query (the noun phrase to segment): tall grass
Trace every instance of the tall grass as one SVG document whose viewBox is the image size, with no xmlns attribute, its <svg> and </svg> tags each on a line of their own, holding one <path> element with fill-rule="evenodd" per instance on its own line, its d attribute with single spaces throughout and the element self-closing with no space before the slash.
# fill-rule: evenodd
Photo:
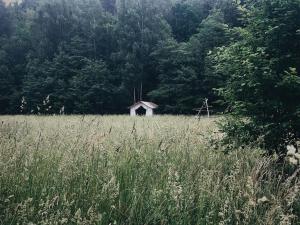
<svg viewBox="0 0 300 225">
<path fill-rule="evenodd" d="M 132 118 L 124 116 L 107 116 L 103 117 L 89 116 L 63 116 L 43 117 L 5 116 L 0 118 L 0 224 L 106 224 L 199 224 L 299 224 L 300 209 L 299 200 L 299 179 L 297 172 L 291 172 L 292 176 L 284 177 L 285 172 L 275 174 L 273 168 L 273 159 L 263 158 L 259 149 L 247 149 L 234 151 L 229 154 L 223 154 L 220 146 L 215 145 L 211 140 L 219 135 L 213 120 L 206 119 L 198 121 L 191 117 L 167 116 L 148 118 Z"/>
</svg>

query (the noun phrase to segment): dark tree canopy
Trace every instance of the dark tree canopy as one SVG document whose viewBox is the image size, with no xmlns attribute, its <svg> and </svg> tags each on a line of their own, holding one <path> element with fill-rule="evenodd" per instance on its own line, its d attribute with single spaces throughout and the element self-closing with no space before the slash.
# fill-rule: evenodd
<svg viewBox="0 0 300 225">
<path fill-rule="evenodd" d="M 72 1 L 62 0 L 24 0 L 19 3 L 6 5 L 0 0 L 0 65 L 1 69 L 0 74 L 0 114 L 33 113 L 58 113 L 63 106 L 66 113 L 92 113 L 99 114 L 124 113 L 133 100 L 133 90 L 143 85 L 143 95 L 145 99 L 155 101 L 160 105 L 161 112 L 168 113 L 193 113 L 192 109 L 197 106 L 206 97 L 216 98 L 210 87 L 203 87 L 206 76 L 206 56 L 209 51 L 228 42 L 225 32 L 228 14 L 230 26 L 237 26 L 239 14 L 228 11 L 238 11 L 237 6 L 226 0 L 221 5 L 220 1 L 202 0 L 179 1 L 161 0 L 76 0 Z M 47 111 L 40 111 L 43 101 L 48 97 L 51 110 Z M 23 98 L 27 106 L 20 111 Z"/>
</svg>

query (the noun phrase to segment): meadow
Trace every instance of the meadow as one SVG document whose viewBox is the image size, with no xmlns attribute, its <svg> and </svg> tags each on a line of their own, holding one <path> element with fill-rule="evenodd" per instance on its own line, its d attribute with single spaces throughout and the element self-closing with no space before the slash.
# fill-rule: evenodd
<svg viewBox="0 0 300 225">
<path fill-rule="evenodd" d="M 262 151 L 258 148 L 248 147 L 237 149 L 225 154 L 223 146 L 219 145 L 217 140 L 222 136 L 215 123 L 218 119 L 205 119 L 197 120 L 193 117 L 175 116 L 156 116 L 152 118 L 120 116 L 1 116 L 0 121 L 0 224 L 116 224 L 162 224 L 199 225 L 256 224 L 299 224 L 300 209 L 299 196 L 300 182 L 296 172 L 291 172 L 290 176 L 286 176 L 286 171 L 275 171 L 275 159 L 262 156 Z"/>
</svg>

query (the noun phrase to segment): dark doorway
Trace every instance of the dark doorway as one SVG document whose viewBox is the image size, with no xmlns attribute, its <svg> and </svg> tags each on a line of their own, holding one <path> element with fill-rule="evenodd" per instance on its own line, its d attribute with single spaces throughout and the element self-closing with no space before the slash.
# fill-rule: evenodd
<svg viewBox="0 0 300 225">
<path fill-rule="evenodd" d="M 136 111 L 136 115 L 141 116 L 147 115 L 146 114 L 146 109 L 145 109 L 142 107 L 138 108 Z"/>
</svg>

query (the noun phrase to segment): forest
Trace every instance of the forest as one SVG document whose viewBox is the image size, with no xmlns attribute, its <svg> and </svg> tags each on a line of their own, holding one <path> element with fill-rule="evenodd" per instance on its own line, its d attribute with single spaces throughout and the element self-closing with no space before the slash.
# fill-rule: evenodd
<svg viewBox="0 0 300 225">
<path fill-rule="evenodd" d="M 138 225 L 142 224 L 181 225 L 247 225 L 300 225 L 300 0 L 0 0 L 0 224 L 27 224 Z M 129 106 L 140 99 L 160 105 L 153 116 L 129 116 Z M 195 117 L 195 108 L 199 108 L 207 98 L 213 117 Z"/>
<path fill-rule="evenodd" d="M 159 104 L 159 113 L 178 114 L 192 114 L 195 107 L 200 107 L 204 98 L 208 98 L 215 114 L 233 110 L 230 103 L 234 94 L 237 98 L 235 102 L 239 101 L 238 95 L 246 97 L 250 94 L 249 101 L 256 101 L 259 105 L 260 99 L 255 94 L 266 97 L 272 95 L 278 99 L 287 98 L 294 108 L 300 96 L 298 72 L 300 68 L 300 0 L 278 1 L 265 0 L 261 1 L 251 0 L 238 1 L 232 0 L 78 0 L 71 1 L 62 0 L 24 0 L 17 3 L 6 1 L 0 3 L 0 114 L 58 114 L 63 112 L 67 114 L 120 114 L 128 112 L 128 108 L 133 102 L 133 93 L 136 88 L 136 94 L 146 100 Z M 247 82 L 247 74 L 262 74 L 261 77 L 251 77 Z M 231 89 L 237 89 L 237 92 L 231 95 Z M 254 89 L 264 90 L 264 94 Z M 286 79 L 292 74 L 294 78 Z"/>
</svg>

